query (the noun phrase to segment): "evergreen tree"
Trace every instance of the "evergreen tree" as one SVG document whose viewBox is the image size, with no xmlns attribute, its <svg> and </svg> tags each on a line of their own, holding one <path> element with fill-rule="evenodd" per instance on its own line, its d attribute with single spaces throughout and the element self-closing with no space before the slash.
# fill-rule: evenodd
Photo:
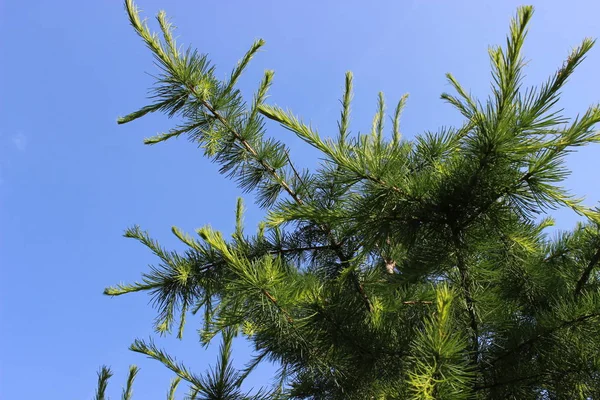
<svg viewBox="0 0 600 400">
<path fill-rule="evenodd" d="M 174 227 L 171 232 L 187 247 L 185 251 L 168 251 L 137 226 L 127 230 L 125 236 L 139 241 L 157 256 L 159 264 L 144 274 L 139 282 L 107 288 L 105 294 L 111 296 L 147 291 L 157 309 L 156 330 L 162 334 L 175 330 L 181 338 L 187 315 L 203 314 L 202 343 L 222 337 L 221 354 L 215 368 L 197 376 L 152 343 L 136 340 L 130 348 L 160 362 L 177 375 L 169 391 L 170 399 L 180 381 L 187 383 L 192 399 L 588 399 L 600 397 L 600 209 L 589 208 L 560 185 L 569 174 L 564 157 L 578 147 L 600 140 L 594 125 L 600 121 L 600 107 L 594 106 L 572 120 L 557 108 L 560 91 L 595 42 L 587 38 L 572 51 L 557 72 L 538 87 L 522 88 L 524 62 L 521 53 L 533 8 L 521 7 L 512 21 L 505 46 L 489 49 L 493 77 L 490 97 L 478 101 L 448 73 L 447 78 L 455 93 L 440 96 L 464 116 L 464 125 L 425 133 L 410 140 L 401 137 L 399 123 L 406 96 L 401 98 L 391 115 L 391 129 L 385 129 L 386 106 L 381 93 L 370 134 L 350 135 L 352 74 L 346 74 L 337 134 L 327 139 L 290 112 L 264 102 L 274 74 L 267 70 L 252 100 L 246 103 L 235 83 L 264 42 L 256 41 L 225 80 L 218 79 L 208 57 L 191 48 L 183 49 L 174 40 L 171 26 L 164 13 L 158 13 L 159 35 L 151 32 L 131 0 L 124 1 L 133 28 L 153 54 L 160 71 L 152 90 L 152 103 L 118 120 L 124 124 L 156 111 L 178 119 L 178 126 L 144 142 L 153 145 L 182 135 L 190 139 L 245 191 L 254 193 L 267 218 L 253 235 L 244 232 L 242 201 L 237 202 L 235 233 L 229 239 L 207 226 L 190 235 Z M 285 144 L 266 136 L 267 120 L 274 120 L 320 152 L 323 161 L 315 171 L 296 169 Z M 279 367 L 279 385 L 248 394 L 240 391 L 240 382 L 264 360 L 275 361 Z M 550 235 L 548 210 L 569 207 L 584 220 L 571 231 Z M 238 371 L 231 366 L 231 342 L 239 334 L 247 339 L 256 353 L 247 368 Z M 110 370 L 101 369 L 96 399 L 103 399 Z M 138 368 L 132 367 L 122 399 L 131 399 L 131 385 Z"/>
</svg>

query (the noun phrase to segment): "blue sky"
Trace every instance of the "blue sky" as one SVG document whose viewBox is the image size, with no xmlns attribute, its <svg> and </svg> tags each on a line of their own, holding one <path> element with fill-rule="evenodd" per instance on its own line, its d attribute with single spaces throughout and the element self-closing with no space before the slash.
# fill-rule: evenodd
<svg viewBox="0 0 600 400">
<path fill-rule="evenodd" d="M 105 286 L 138 278 L 154 258 L 139 245 L 120 236 L 126 227 L 137 223 L 167 245 L 179 246 L 169 233 L 172 224 L 190 231 L 207 223 L 228 233 L 232 230 L 235 199 L 241 194 L 234 183 L 223 178 L 195 147 L 183 139 L 152 147 L 142 146 L 142 139 L 170 127 L 173 122 L 156 115 L 125 126 L 116 126 L 116 118 L 142 106 L 153 68 L 151 56 L 128 26 L 121 0 L 0 2 L 0 398 L 8 400 L 28 398 L 61 399 L 92 399 L 98 366 L 109 363 L 116 374 L 108 390 L 114 400 L 119 397 L 129 363 L 142 367 L 135 389 L 137 399 L 164 399 L 171 375 L 160 365 L 126 349 L 135 338 L 151 336 L 153 312 L 144 294 L 111 299 L 100 294 Z M 256 37 L 268 42 L 240 84 L 249 95 L 267 67 L 276 71 L 270 102 L 290 108 L 314 124 L 325 136 L 334 131 L 345 70 L 354 71 L 353 132 L 369 130 L 378 90 L 384 91 L 391 107 L 404 92 L 411 93 L 401 126 L 406 137 L 461 121 L 456 112 L 439 100 L 439 93 L 449 90 L 443 74 L 450 71 L 476 95 L 487 95 L 490 81 L 487 46 L 503 42 L 509 21 L 521 1 L 340 1 L 233 1 L 138 0 L 138 4 L 150 18 L 163 7 L 177 25 L 181 43 L 191 43 L 210 55 L 223 78 Z M 600 37 L 599 1 L 538 0 L 525 55 L 530 60 L 526 83 L 540 83 L 560 65 L 565 55 L 586 36 Z M 565 89 L 561 105 L 571 117 L 600 100 L 600 46 L 596 47 Z M 574 172 L 566 185 L 594 205 L 600 198 L 597 173 L 600 169 L 600 148 L 586 148 L 568 160 Z M 200 322 L 190 318 L 185 339 L 180 342 L 172 338 L 156 340 L 200 372 L 214 359 L 215 349 L 202 350 L 197 344 L 196 328 Z M 269 124 L 271 134 L 291 144 L 293 158 L 301 165 L 314 165 L 315 154 L 275 124 Z M 557 212 L 558 228 L 570 228 L 576 219 L 570 212 Z M 271 368 L 265 367 L 249 381 L 249 386 L 268 382 Z M 247 222 L 251 229 L 262 216 L 250 201 Z M 238 342 L 235 357 L 238 364 L 248 358 L 248 348 Z"/>
</svg>

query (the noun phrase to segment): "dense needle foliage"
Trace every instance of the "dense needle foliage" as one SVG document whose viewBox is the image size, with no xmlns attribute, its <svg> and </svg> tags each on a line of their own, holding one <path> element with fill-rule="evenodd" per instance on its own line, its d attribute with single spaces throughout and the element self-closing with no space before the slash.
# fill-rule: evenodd
<svg viewBox="0 0 600 400">
<path fill-rule="evenodd" d="M 600 398 L 600 210 L 589 208 L 561 186 L 569 173 L 564 163 L 565 156 L 577 148 L 600 140 L 594 125 L 600 121 L 600 107 L 594 106 L 575 118 L 564 117 L 557 105 L 564 84 L 592 47 L 594 40 L 586 39 L 572 51 L 554 75 L 537 87 L 524 89 L 522 48 L 533 8 L 521 7 L 512 21 L 505 46 L 489 48 L 492 72 L 491 96 L 482 100 L 475 99 L 450 74 L 446 75 L 455 93 L 441 96 L 464 116 L 464 125 L 425 133 L 410 140 L 401 137 L 399 123 L 406 96 L 395 106 L 388 129 L 385 101 L 381 93 L 370 134 L 350 134 L 351 73 L 346 74 L 337 133 L 326 138 L 288 111 L 264 103 L 274 74 L 267 70 L 251 101 L 245 101 L 235 83 L 264 42 L 256 41 L 225 80 L 218 79 L 207 55 L 177 45 L 165 13 L 158 13 L 159 35 L 151 32 L 131 0 L 125 2 L 131 25 L 153 54 L 160 72 L 152 89 L 151 104 L 118 120 L 124 124 L 156 111 L 176 118 L 178 125 L 170 131 L 144 140 L 151 145 L 184 135 L 196 145 L 245 191 L 252 192 L 267 216 L 254 235 L 244 232 L 242 201 L 237 202 L 235 233 L 229 239 L 207 226 L 190 235 L 173 227 L 172 232 L 186 247 L 186 251 L 168 251 L 137 226 L 127 230 L 125 236 L 143 243 L 159 260 L 137 283 L 106 288 L 105 295 L 116 296 L 134 292 L 148 292 L 157 310 L 156 328 L 161 334 L 175 331 L 181 337 L 187 315 L 202 315 L 201 342 L 222 338 L 221 354 L 215 367 L 198 376 L 150 342 L 135 340 L 130 349 L 160 361 L 177 375 L 169 391 L 170 399 L 180 381 L 188 385 L 190 399 L 581 399 Z M 320 152 L 322 161 L 318 170 L 297 170 L 285 144 L 266 136 L 267 120 L 274 120 Z M 239 385 L 255 366 L 268 359 L 279 364 L 279 384 L 243 394 Z M 571 208 L 584 220 L 570 232 L 547 234 L 553 223 L 547 212 L 560 207 Z M 231 363 L 231 340 L 243 334 L 256 353 L 246 370 L 236 370 Z M 110 370 L 100 370 L 97 400 L 103 399 Z M 136 367 L 132 367 L 122 399 L 129 400 Z"/>
</svg>

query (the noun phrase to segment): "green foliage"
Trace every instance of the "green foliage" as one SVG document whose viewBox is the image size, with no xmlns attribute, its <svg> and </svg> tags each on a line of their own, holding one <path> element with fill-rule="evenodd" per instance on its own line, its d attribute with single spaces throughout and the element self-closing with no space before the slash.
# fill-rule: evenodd
<svg viewBox="0 0 600 400">
<path fill-rule="evenodd" d="M 352 73 L 346 74 L 337 138 L 326 138 L 291 112 L 264 102 L 274 74 L 268 70 L 249 104 L 236 87 L 237 80 L 265 42 L 256 41 L 225 80 L 218 79 L 208 57 L 193 49 L 181 50 L 173 38 L 172 27 L 163 12 L 158 14 L 161 37 L 151 32 L 131 0 L 125 1 L 131 24 L 155 57 L 160 72 L 152 89 L 152 103 L 118 120 L 127 123 L 152 112 L 161 112 L 178 119 L 175 129 L 145 140 L 148 145 L 185 135 L 243 189 L 254 194 L 267 215 L 254 235 L 245 233 L 242 201 L 237 202 L 235 231 L 230 239 L 209 227 L 200 228 L 193 237 L 174 227 L 172 231 L 186 250 L 168 251 L 137 226 L 124 233 L 149 249 L 159 260 L 138 282 L 105 289 L 108 296 L 147 291 L 158 313 L 155 324 L 158 333 L 167 334 L 176 326 L 181 338 L 187 315 L 202 312 L 201 342 L 206 345 L 219 336 L 223 339 L 217 366 L 198 376 L 151 342 L 136 340 L 130 348 L 160 362 L 176 375 L 168 395 L 171 399 L 179 382 L 187 383 L 191 399 L 525 399 L 594 398 L 600 396 L 600 213 L 561 187 L 569 173 L 564 157 L 578 147 L 600 141 L 595 125 L 600 121 L 600 107 L 594 106 L 572 120 L 556 108 L 562 88 L 595 42 L 587 38 L 573 50 L 556 73 L 539 87 L 522 88 L 524 62 L 521 52 L 534 9 L 521 6 L 512 22 L 505 47 L 491 47 L 492 94 L 484 101 L 473 98 L 450 73 L 446 76 L 455 93 L 441 96 L 465 118 L 463 126 L 424 133 L 409 141 L 400 135 L 400 117 L 408 96 L 401 97 L 391 117 L 390 135 L 386 130 L 386 104 L 380 92 L 370 134 L 351 135 Z M 266 137 L 266 119 L 275 121 L 321 153 L 322 165 L 314 171 L 297 171 L 284 143 Z M 279 364 L 278 382 L 274 386 L 243 394 L 239 385 L 264 360 Z M 552 219 L 540 217 L 559 207 L 569 207 L 584 219 L 573 231 L 547 235 Z M 239 334 L 254 348 L 255 356 L 242 371 L 231 366 L 231 342 Z M 110 370 L 101 369 L 96 399 L 103 399 Z M 137 369 L 132 367 L 122 399 L 129 399 Z"/>
<path fill-rule="evenodd" d="M 446 285 L 440 285 L 436 291 L 436 310 L 425 322 L 422 330 L 418 331 L 412 344 L 413 364 L 408 373 L 408 382 L 411 388 L 413 398 L 426 400 L 441 399 L 465 399 L 470 397 L 470 385 L 473 378 L 473 371 L 470 371 L 466 354 L 468 354 L 467 340 L 453 324 L 452 311 L 451 307 L 454 295 Z"/>
<path fill-rule="evenodd" d="M 96 393 L 94 400 L 106 400 L 105 394 L 107 386 L 108 381 L 112 376 L 111 369 L 103 365 L 98 373 L 98 381 Z"/>
</svg>

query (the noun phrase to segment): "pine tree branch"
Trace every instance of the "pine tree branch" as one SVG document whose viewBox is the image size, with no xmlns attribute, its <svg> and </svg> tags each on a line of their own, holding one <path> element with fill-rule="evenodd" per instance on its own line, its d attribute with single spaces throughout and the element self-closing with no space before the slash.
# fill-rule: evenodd
<svg viewBox="0 0 600 400">
<path fill-rule="evenodd" d="M 190 370 L 181 363 L 178 363 L 175 358 L 172 357 L 162 350 L 156 347 L 152 340 L 148 343 L 137 338 L 130 346 L 130 350 L 147 356 L 152 359 L 159 361 L 166 367 L 175 373 L 176 375 L 200 390 L 205 391 L 206 386 L 202 378 L 190 372 Z"/>
<path fill-rule="evenodd" d="M 374 353 L 369 349 L 366 348 L 356 341 L 354 335 L 346 333 L 344 329 L 339 325 L 335 319 L 331 317 L 323 307 L 318 307 L 318 310 L 324 318 L 332 324 L 338 333 L 354 347 L 364 354 L 368 354 L 370 356 L 375 357 Z"/>
<path fill-rule="evenodd" d="M 109 367 L 103 365 L 98 373 L 98 380 L 96 392 L 94 400 L 106 400 L 105 394 L 108 382 L 109 379 L 113 376 L 112 372 Z"/>
<path fill-rule="evenodd" d="M 373 307 L 371 302 L 364 288 L 364 285 L 361 284 L 356 273 L 354 271 L 352 274 L 352 279 L 355 287 L 362 299 L 368 312 L 371 313 L 373 312 Z"/>
<path fill-rule="evenodd" d="M 462 245 L 460 235 L 457 230 L 453 229 L 452 232 L 452 238 L 455 246 L 457 259 L 457 268 L 458 268 L 461 280 L 461 285 L 465 299 L 467 312 L 469 316 L 470 324 L 472 347 L 472 362 L 475 367 L 478 363 L 479 355 L 479 333 L 477 319 L 474 308 L 474 303 L 472 295 L 472 284 L 469 273 L 462 251 Z"/>
<path fill-rule="evenodd" d="M 262 289 L 262 291 L 261 291 L 278 310 L 285 316 L 287 321 L 291 324 L 293 324 L 294 320 L 286 310 L 277 302 L 276 298 L 271 295 L 266 289 Z"/>
<path fill-rule="evenodd" d="M 346 139 L 349 133 L 350 109 L 351 102 L 353 95 L 352 90 L 353 86 L 352 81 L 353 81 L 353 77 L 352 73 L 348 71 L 345 75 L 345 88 L 343 98 L 341 101 L 342 105 L 342 109 L 338 125 L 339 131 L 339 144 L 345 146 L 346 144 Z"/>
<path fill-rule="evenodd" d="M 384 186 L 394 191 L 402 194 L 406 196 L 411 200 L 420 201 L 420 199 L 412 198 L 409 194 L 397 187 L 392 185 L 388 185 L 385 181 L 364 171 L 359 171 L 360 167 L 353 166 L 344 158 L 340 158 L 340 156 L 335 150 L 330 143 L 324 142 L 319 136 L 317 132 L 313 131 L 310 127 L 305 125 L 292 114 L 283 110 L 279 107 L 260 104 L 260 111 L 263 115 L 272 120 L 280 123 L 281 125 L 295 133 L 303 140 L 330 157 L 332 161 L 355 174 L 357 178 L 370 181 Z"/>
<path fill-rule="evenodd" d="M 475 391 L 490 389 L 497 387 L 514 384 L 520 382 L 531 380 L 546 376 L 553 373 L 560 376 L 564 379 L 565 375 L 571 373 L 580 371 L 576 368 L 568 368 L 570 369 L 555 371 L 546 371 L 538 373 L 533 375 L 517 377 L 509 380 L 497 382 L 487 385 L 478 386 L 474 387 Z"/>
<path fill-rule="evenodd" d="M 350 275 L 352 281 L 355 288 L 359 294 L 368 312 L 372 314 L 373 306 L 363 286 L 360 282 L 356 271 L 352 271 Z M 333 246 L 337 256 L 340 260 L 342 266 L 350 267 L 350 258 L 345 256 L 341 248 L 341 244 L 336 242 L 333 238 L 331 231 L 328 231 L 328 234 L 333 242 Z M 345 267 L 342 267 L 343 270 Z"/>
<path fill-rule="evenodd" d="M 475 386 L 474 389 L 476 391 L 495 388 L 500 386 L 511 385 L 520 382 L 536 379 L 547 375 L 549 373 L 546 371 L 544 372 L 528 376 L 521 376 L 509 380 L 497 382 L 488 385 L 480 386 Z M 566 372 L 565 370 L 561 372 Z"/>
<path fill-rule="evenodd" d="M 487 211 L 495 202 L 503 196 L 511 194 L 516 190 L 524 183 L 528 183 L 531 178 L 536 176 L 546 166 L 554 162 L 571 147 L 580 146 L 600 140 L 597 134 L 591 128 L 600 121 L 600 109 L 596 106 L 589 108 L 583 117 L 576 119 L 574 123 L 568 128 L 562 131 L 559 139 L 551 140 L 544 143 L 544 147 L 538 149 L 538 153 L 543 149 L 542 154 L 534 164 L 530 164 L 528 172 L 519 178 L 516 184 L 506 188 L 471 216 L 462 224 L 461 228 L 465 227 L 478 217 Z M 567 206 L 575 211 L 580 215 L 584 215 L 590 218 L 590 212 L 580 205 L 580 200 L 573 201 L 563 194 L 553 193 L 548 193 L 550 198 L 549 202 L 553 202 L 560 203 Z M 476 173 L 472 176 L 471 180 L 472 184 L 477 182 L 484 163 L 491 152 L 488 151 L 484 156 Z"/>
<path fill-rule="evenodd" d="M 181 378 L 179 377 L 177 377 L 172 380 L 167 397 L 167 400 L 175 400 L 175 392 L 181 380 Z"/>
<path fill-rule="evenodd" d="M 570 253 L 568 249 L 564 251 L 553 252 L 543 259 L 543 263 L 548 263 L 560 257 L 562 257 Z"/>
<path fill-rule="evenodd" d="M 139 371 L 138 367 L 134 365 L 133 364 L 130 368 L 127 381 L 126 386 L 123 390 L 122 395 L 122 399 L 120 400 L 131 400 L 133 391 L 132 386 L 136 376 Z"/>
<path fill-rule="evenodd" d="M 395 109 L 394 114 L 392 121 L 393 125 L 392 140 L 392 144 L 395 146 L 399 146 L 401 137 L 400 128 L 400 118 L 405 105 L 408 98 L 408 94 L 406 94 L 401 97 Z"/>
<path fill-rule="evenodd" d="M 287 149 L 284 149 L 285 154 L 288 161 L 288 163 L 294 174 L 297 180 L 301 183 L 303 187 L 307 188 L 306 182 L 303 179 L 295 167 L 290 157 L 289 153 Z"/>
<path fill-rule="evenodd" d="M 586 314 L 572 320 L 566 321 L 553 328 L 545 330 L 545 331 L 523 342 L 517 346 L 511 349 L 500 356 L 489 362 L 490 367 L 491 366 L 511 355 L 521 351 L 525 348 L 532 345 L 539 340 L 544 338 L 562 329 L 567 328 L 572 326 L 600 316 L 600 313 L 593 313 L 591 314 Z"/>
<path fill-rule="evenodd" d="M 281 176 L 274 167 L 272 167 L 266 160 L 259 159 L 257 151 L 238 133 L 218 111 L 214 109 L 210 103 L 199 96 L 193 87 L 188 87 L 188 89 L 196 98 L 200 100 L 203 106 L 230 132 L 266 171 L 268 171 L 283 188 L 294 200 L 300 204 L 303 204 L 303 201 Z"/>
<path fill-rule="evenodd" d="M 466 219 L 461 225 L 458 229 L 464 229 L 480 216 L 484 214 L 500 199 L 505 195 L 509 194 L 524 182 L 528 180 L 531 176 L 530 171 L 522 176 L 519 180 L 517 184 L 510 188 L 503 190 L 487 203 L 476 212 Z"/>
<path fill-rule="evenodd" d="M 598 249 L 591 259 L 579 280 L 576 285 L 575 291 L 574 293 L 576 297 L 579 296 L 585 285 L 589 279 L 593 268 L 597 265 L 600 260 L 600 247 Z"/>
<path fill-rule="evenodd" d="M 401 194 L 405 196 L 411 200 L 417 201 L 421 201 L 420 200 L 410 196 L 404 191 L 397 187 L 389 184 L 383 180 L 374 176 L 366 174 L 359 174 L 357 173 L 358 176 L 363 179 L 376 183 L 389 189 L 393 191 Z"/>
<path fill-rule="evenodd" d="M 299 252 L 312 251 L 321 250 L 332 249 L 332 246 L 328 245 L 322 246 L 308 246 L 292 248 L 285 248 L 270 250 L 266 252 L 269 254 L 283 254 Z M 215 267 L 215 263 L 208 263 L 200 266 L 195 272 L 201 272 L 199 273 L 205 272 L 209 270 L 214 267 Z"/>
<path fill-rule="evenodd" d="M 349 260 L 343 253 L 341 249 L 341 244 L 337 242 L 330 227 L 322 224 L 321 227 L 328 238 L 332 247 L 340 261 L 342 265 L 349 265 Z M 358 277 L 354 272 L 350 275 L 355 287 L 362 299 L 368 311 L 372 313 L 373 307 L 364 289 L 363 285 L 359 282 Z M 260 111 L 269 118 L 282 123 L 284 122 L 281 118 L 282 115 L 278 109 L 272 109 L 277 112 L 267 112 L 270 108 L 262 106 Z M 300 205 L 305 203 L 297 196 L 295 195 L 291 197 Z M 275 117 L 279 114 L 279 118 Z"/>
<path fill-rule="evenodd" d="M 429 305 L 433 304 L 433 301 L 419 300 L 412 300 L 408 301 L 403 301 L 402 304 L 409 305 L 413 305 L 420 304 Z"/>
<path fill-rule="evenodd" d="M 204 107 L 233 135 L 235 139 L 241 143 L 244 149 L 250 153 L 253 157 L 281 186 L 299 205 L 305 204 L 298 194 L 268 162 L 258 157 L 258 153 L 246 139 L 235 129 L 231 125 L 203 96 L 200 96 L 196 89 L 187 82 L 181 82 L 187 89 L 200 103 Z M 148 45 L 157 56 L 168 68 L 171 64 L 171 56 L 177 60 L 179 56 L 174 50 L 170 57 L 152 36 L 145 25 L 143 25 L 139 19 L 137 10 L 132 3 L 127 3 L 127 7 L 132 24 Z M 226 91 L 230 91 L 237 78 L 254 53 L 264 43 L 261 41 L 255 44 L 251 50 L 238 66 L 232 75 L 231 81 Z M 343 264 L 348 262 L 341 251 L 340 246 L 332 236 L 331 228 L 324 227 L 338 256 Z M 355 284 L 359 292 L 365 301 L 368 309 L 371 311 L 372 307 L 364 290 L 357 277 L 354 277 Z M 291 162 L 286 151 L 290 165 L 297 178 L 302 182 L 302 178 Z M 164 23 L 160 26 L 164 28 L 165 35 L 170 34 L 168 27 Z M 154 112 L 156 107 L 144 112 Z M 173 41 L 167 38 L 168 45 Z M 174 45 L 169 47 L 173 49 Z"/>
<path fill-rule="evenodd" d="M 320 250 L 332 249 L 334 248 L 330 245 L 325 245 L 321 246 L 311 246 L 292 248 L 286 248 L 271 250 L 268 252 L 271 254 L 281 254 L 297 252 L 311 251 Z"/>
<path fill-rule="evenodd" d="M 290 187 L 281 177 L 273 167 L 263 160 L 258 160 L 257 153 L 247 141 L 243 139 L 239 133 L 234 129 L 230 125 L 206 100 L 201 100 L 202 104 L 212 113 L 214 117 L 218 119 L 235 137 L 259 162 L 280 184 L 297 203 L 301 205 L 304 204 L 303 200 Z M 363 300 L 368 311 L 372 313 L 373 307 L 364 289 L 364 287 L 359 281 L 355 273 L 352 273 L 352 279 L 355 287 Z M 325 229 L 330 239 L 338 257 L 342 264 L 348 264 L 349 260 L 345 256 L 341 250 L 339 245 L 332 236 L 331 228 L 326 227 Z M 187 88 L 199 99 L 200 98 L 192 87 Z"/>
<path fill-rule="evenodd" d="M 476 391 L 495 388 L 497 387 L 514 384 L 520 382 L 531 380 L 544 376 L 548 374 L 548 372 L 544 372 L 533 375 L 522 377 L 522 376 L 512 379 L 504 381 L 492 383 L 492 384 L 481 386 L 475 386 L 474 389 Z"/>
</svg>

